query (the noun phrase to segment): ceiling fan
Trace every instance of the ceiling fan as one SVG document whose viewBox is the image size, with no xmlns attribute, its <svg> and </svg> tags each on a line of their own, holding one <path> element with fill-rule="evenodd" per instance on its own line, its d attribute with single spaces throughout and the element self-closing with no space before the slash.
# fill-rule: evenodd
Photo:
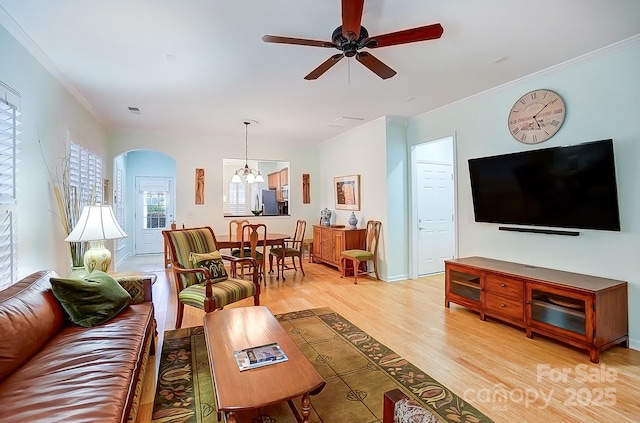
<svg viewBox="0 0 640 423">
<path fill-rule="evenodd" d="M 268 35 L 263 36 L 262 40 L 266 42 L 330 48 L 336 48 L 342 52 L 332 56 L 303 78 L 309 80 L 315 80 L 336 64 L 344 57 L 353 57 L 381 78 L 387 79 L 392 77 L 397 73 L 370 53 L 359 51 L 364 48 L 372 49 L 441 38 L 444 28 L 438 23 L 370 37 L 367 30 L 361 24 L 364 5 L 364 0 L 342 0 L 342 25 L 337 27 L 333 32 L 331 41 L 323 41 Z"/>
</svg>

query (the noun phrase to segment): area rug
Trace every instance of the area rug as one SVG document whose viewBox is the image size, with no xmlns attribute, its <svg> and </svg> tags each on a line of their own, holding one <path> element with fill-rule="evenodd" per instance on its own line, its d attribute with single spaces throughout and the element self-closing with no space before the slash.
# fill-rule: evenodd
<svg viewBox="0 0 640 423">
<path fill-rule="evenodd" d="M 471 423 L 483 423 L 491 420 L 444 386 L 329 308 L 322 308 L 275 315 L 278 320 L 328 383 L 321 393 L 311 397 L 312 408 L 311 421 L 329 423 L 374 423 L 382 421 L 383 393 L 394 388 L 399 388 L 438 416 L 442 422 Z M 153 423 L 213 423 L 218 421 L 214 391 L 211 380 L 203 328 L 197 327 L 165 332 L 152 419 Z M 296 418 L 285 403 L 235 415 L 240 423 L 294 423 Z M 297 398 L 294 402 L 300 408 L 300 402 Z"/>
</svg>

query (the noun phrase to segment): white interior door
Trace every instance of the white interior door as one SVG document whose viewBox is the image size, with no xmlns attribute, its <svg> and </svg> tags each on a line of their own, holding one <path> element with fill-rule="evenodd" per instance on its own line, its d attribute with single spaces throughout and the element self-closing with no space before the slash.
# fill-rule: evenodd
<svg viewBox="0 0 640 423">
<path fill-rule="evenodd" d="M 173 178 L 165 177 L 136 177 L 136 194 L 135 229 L 136 236 L 135 241 L 134 255 L 145 254 L 162 253 L 164 248 L 162 230 L 168 228 L 173 220 L 173 202 L 171 198 L 171 187 L 173 183 Z"/>
<path fill-rule="evenodd" d="M 444 272 L 444 259 L 450 259 L 454 257 L 454 202 L 453 165 L 417 162 L 418 205 L 418 231 L 417 241 L 418 253 L 418 275 L 423 275 Z"/>
</svg>

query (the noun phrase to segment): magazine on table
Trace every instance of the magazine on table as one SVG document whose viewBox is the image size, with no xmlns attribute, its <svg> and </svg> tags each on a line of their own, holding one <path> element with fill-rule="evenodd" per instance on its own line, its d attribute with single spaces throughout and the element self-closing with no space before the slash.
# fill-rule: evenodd
<svg viewBox="0 0 640 423">
<path fill-rule="evenodd" d="M 270 344 L 234 351 L 234 357 L 238 366 L 240 371 L 251 369 L 264 366 L 286 361 L 289 359 L 277 343 L 272 343 Z"/>
</svg>

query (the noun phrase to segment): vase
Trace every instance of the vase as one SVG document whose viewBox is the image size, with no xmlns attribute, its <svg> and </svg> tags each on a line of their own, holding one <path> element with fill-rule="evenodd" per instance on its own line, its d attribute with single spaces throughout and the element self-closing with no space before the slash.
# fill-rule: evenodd
<svg viewBox="0 0 640 423">
<path fill-rule="evenodd" d="M 354 212 L 352 212 L 347 222 L 348 223 L 350 228 L 353 229 L 357 229 L 357 225 L 358 221 L 357 217 L 356 217 Z"/>
<path fill-rule="evenodd" d="M 82 278 L 85 276 L 89 274 L 89 273 L 84 266 L 73 266 L 68 276 L 68 277 L 73 278 Z"/>
<path fill-rule="evenodd" d="M 321 226 L 330 226 L 332 212 L 327 208 L 324 208 L 321 212 L 321 223 L 320 221 Z"/>
</svg>

